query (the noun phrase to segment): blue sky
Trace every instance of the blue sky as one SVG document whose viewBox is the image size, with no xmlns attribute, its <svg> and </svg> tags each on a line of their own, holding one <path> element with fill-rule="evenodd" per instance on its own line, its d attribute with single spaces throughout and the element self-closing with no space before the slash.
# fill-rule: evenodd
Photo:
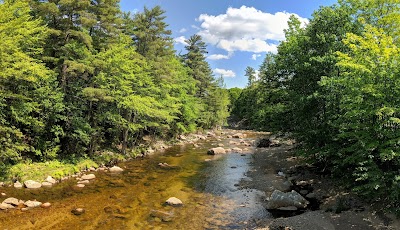
<svg viewBox="0 0 400 230">
<path fill-rule="evenodd" d="M 286 26 L 288 17 L 292 14 L 296 14 L 302 22 L 307 23 L 313 12 L 321 6 L 333 5 L 337 0 L 217 0 L 121 0 L 121 10 L 135 12 L 142 11 L 145 6 L 149 8 L 159 5 L 166 11 L 166 20 L 176 42 L 175 49 L 184 53 L 184 40 L 194 34 L 200 34 L 207 45 L 208 55 L 207 60 L 210 64 L 215 76 L 223 76 L 227 88 L 238 87 L 242 88 L 246 86 L 248 80 L 244 75 L 244 70 L 248 66 L 258 69 L 267 52 L 276 52 L 276 47 L 283 38 L 283 30 Z"/>
</svg>

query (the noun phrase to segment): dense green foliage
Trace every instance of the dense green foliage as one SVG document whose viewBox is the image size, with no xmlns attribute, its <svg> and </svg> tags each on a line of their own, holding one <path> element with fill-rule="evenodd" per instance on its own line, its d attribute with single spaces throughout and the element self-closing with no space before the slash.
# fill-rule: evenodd
<svg viewBox="0 0 400 230">
<path fill-rule="evenodd" d="M 158 6 L 133 15 L 121 12 L 118 0 L 84 1 L 66 0 L 5 0 L 0 3 L 0 166 L 16 164 L 22 161 L 72 160 L 84 157 L 96 158 L 100 152 L 107 149 L 129 156 L 138 153 L 134 149 L 146 135 L 167 139 L 199 129 L 216 127 L 224 124 L 228 114 L 228 95 L 219 79 L 214 79 L 211 69 L 205 59 L 205 45 L 200 36 L 196 35 L 189 39 L 187 54 L 180 56 L 175 54 L 173 40 L 165 22 L 164 11 Z"/>
<path fill-rule="evenodd" d="M 313 163 L 320 166 L 324 170 L 345 179 L 354 190 L 371 198 L 388 200 L 400 212 L 400 207 L 394 205 L 400 201 L 399 185 L 400 175 L 398 170 L 400 166 L 400 71 L 399 39 L 400 7 L 397 1 L 374 1 L 344 0 L 331 7 L 322 7 L 314 13 L 308 24 L 303 27 L 295 16 L 290 17 L 289 28 L 285 30 L 286 38 L 279 46 L 277 54 L 268 54 L 260 68 L 260 77 L 255 83 L 248 73 L 250 83 L 233 105 L 233 114 L 239 118 L 247 121 L 250 126 L 275 131 L 281 130 L 292 133 L 299 142 L 301 147 L 299 152 Z"/>
</svg>

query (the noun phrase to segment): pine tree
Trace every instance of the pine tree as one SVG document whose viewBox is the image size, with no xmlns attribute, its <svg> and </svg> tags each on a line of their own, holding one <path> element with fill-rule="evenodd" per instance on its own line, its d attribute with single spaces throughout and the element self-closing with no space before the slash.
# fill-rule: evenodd
<svg viewBox="0 0 400 230">
<path fill-rule="evenodd" d="M 196 34 L 191 36 L 190 38 L 185 41 L 188 45 L 185 46 L 187 53 L 184 55 L 182 57 L 184 64 L 189 68 L 189 72 L 190 76 L 198 82 L 196 84 L 198 89 L 197 94 L 198 97 L 204 97 L 208 94 L 207 90 L 211 87 L 211 82 L 213 81 L 212 72 L 208 63 L 205 56 L 207 53 L 206 48 L 206 44 L 202 40 L 201 36 Z"/>
<path fill-rule="evenodd" d="M 253 84 L 256 80 L 256 72 L 254 68 L 249 66 L 247 67 L 246 67 L 245 71 L 245 75 L 248 79 L 248 86 L 254 85 Z"/>
</svg>

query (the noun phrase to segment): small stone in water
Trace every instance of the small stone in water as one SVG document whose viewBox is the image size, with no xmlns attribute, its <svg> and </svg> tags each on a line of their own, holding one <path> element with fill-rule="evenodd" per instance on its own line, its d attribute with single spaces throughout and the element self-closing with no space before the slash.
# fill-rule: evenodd
<svg viewBox="0 0 400 230">
<path fill-rule="evenodd" d="M 182 201 L 175 197 L 170 197 L 166 202 L 166 204 L 173 206 L 179 206 L 183 205 Z"/>
<path fill-rule="evenodd" d="M 105 213 L 113 213 L 113 211 L 111 207 L 109 206 L 105 206 L 107 207 L 103 207 L 105 208 L 103 209 Z"/>
<path fill-rule="evenodd" d="M 49 208 L 51 205 L 51 203 L 47 202 L 45 203 L 44 203 L 40 206 L 43 208 Z"/>
<path fill-rule="evenodd" d="M 71 209 L 71 213 L 74 213 L 72 214 L 79 216 L 77 215 L 81 215 L 86 212 L 85 211 L 83 208 L 77 208 L 72 210 Z"/>
</svg>

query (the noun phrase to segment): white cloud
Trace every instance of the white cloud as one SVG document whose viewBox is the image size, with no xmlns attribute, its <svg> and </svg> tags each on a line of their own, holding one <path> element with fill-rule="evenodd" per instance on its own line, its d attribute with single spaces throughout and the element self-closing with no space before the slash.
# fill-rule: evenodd
<svg viewBox="0 0 400 230">
<path fill-rule="evenodd" d="M 232 41 L 223 39 L 222 38 L 217 45 L 217 47 L 226 50 L 230 52 L 237 51 L 247 51 L 256 53 L 267 52 L 271 52 L 276 53 L 277 49 L 277 45 L 273 44 L 269 44 L 265 41 L 258 39 L 247 39 L 249 40 L 243 39 L 234 40 Z"/>
<path fill-rule="evenodd" d="M 225 14 L 221 14 L 216 16 L 205 14 L 201 14 L 197 20 L 201 22 L 199 34 L 203 37 L 203 40 L 222 49 L 232 52 L 235 51 L 247 51 L 256 53 L 265 52 L 276 52 L 277 44 L 269 44 L 266 40 L 277 41 L 273 43 L 284 40 L 284 29 L 288 29 L 287 22 L 292 14 L 287 12 L 279 12 L 272 14 L 260 11 L 253 7 L 243 6 L 239 8 L 235 8 L 229 7 Z M 308 20 L 295 14 L 304 25 Z"/>
<path fill-rule="evenodd" d="M 188 30 L 185 28 L 183 28 L 179 30 L 179 33 L 184 33 Z"/>
<path fill-rule="evenodd" d="M 228 52 L 228 54 L 227 55 L 219 54 L 214 54 L 207 56 L 208 59 L 213 60 L 229 59 L 232 57 L 233 53 L 234 52 Z"/>
<path fill-rule="evenodd" d="M 208 59 L 213 60 L 229 59 L 230 57 L 228 55 L 218 54 L 214 54 L 207 56 Z"/>
<path fill-rule="evenodd" d="M 183 44 L 184 45 L 188 45 L 188 43 L 184 40 L 187 40 L 185 36 L 181 36 L 179 37 L 178 37 L 174 39 L 175 43 Z"/>
<path fill-rule="evenodd" d="M 213 70 L 214 74 L 218 75 L 216 76 L 221 76 L 222 74 L 222 77 L 235 77 L 236 75 L 234 71 L 230 70 L 228 70 L 216 68 L 216 69 Z"/>
<path fill-rule="evenodd" d="M 195 25 L 191 25 L 191 28 L 198 30 L 201 30 L 201 28 Z"/>
<path fill-rule="evenodd" d="M 253 60 L 257 60 L 257 58 L 263 56 L 260 54 L 253 54 L 251 58 Z"/>
</svg>

